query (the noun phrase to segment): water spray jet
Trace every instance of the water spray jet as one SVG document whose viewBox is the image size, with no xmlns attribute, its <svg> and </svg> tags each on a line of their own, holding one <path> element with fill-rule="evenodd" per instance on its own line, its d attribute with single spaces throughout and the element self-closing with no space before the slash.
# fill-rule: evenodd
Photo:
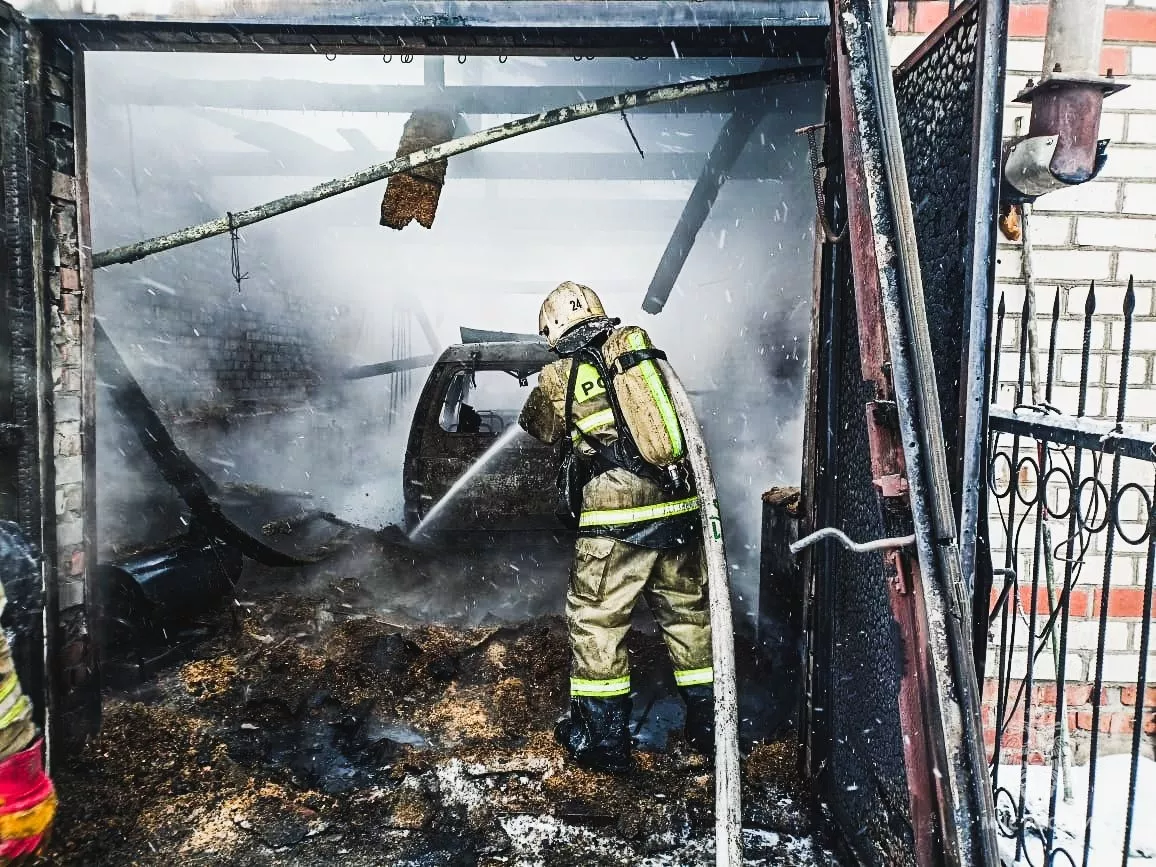
<svg viewBox="0 0 1156 867">
<path fill-rule="evenodd" d="M 515 425 L 510 425 L 489 447 L 454 483 L 408 535 L 410 541 L 415 541 L 428 532 L 430 528 L 445 510 L 457 497 L 485 468 L 496 457 L 504 451 L 517 438 L 522 429 Z"/>
</svg>

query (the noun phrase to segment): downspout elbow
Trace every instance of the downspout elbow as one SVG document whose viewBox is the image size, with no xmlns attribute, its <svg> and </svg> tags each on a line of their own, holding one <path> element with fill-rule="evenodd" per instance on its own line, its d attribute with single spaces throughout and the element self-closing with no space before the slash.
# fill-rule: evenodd
<svg viewBox="0 0 1156 867">
<path fill-rule="evenodd" d="M 1033 201 L 1038 197 L 1057 190 L 1094 180 L 1107 162 L 1108 139 L 1095 139 L 1089 157 L 1085 146 L 1057 133 L 1024 137 L 1005 148 L 1003 174 L 1004 188 L 1002 197 L 1004 201 L 1019 204 Z"/>
<path fill-rule="evenodd" d="M 1028 133 L 1005 147 L 1003 169 L 1004 188 L 1002 197 L 1004 204 L 1030 202 L 1050 192 L 1093 180 L 1101 171 L 1107 159 L 1108 140 L 1100 138 L 1100 122 L 1104 98 L 1128 86 L 1114 78 L 1111 70 L 1099 75 L 1099 65 L 1102 48 L 1105 0 L 1051 0 L 1042 74 L 1038 83 L 1030 80 L 1014 101 L 1032 106 Z"/>
</svg>

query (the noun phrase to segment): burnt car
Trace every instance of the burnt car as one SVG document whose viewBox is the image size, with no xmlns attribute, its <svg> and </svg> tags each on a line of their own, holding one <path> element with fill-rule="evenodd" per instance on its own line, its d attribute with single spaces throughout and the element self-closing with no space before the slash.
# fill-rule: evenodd
<svg viewBox="0 0 1156 867">
<path fill-rule="evenodd" d="M 518 428 L 517 418 L 539 371 L 555 357 L 539 339 L 463 330 L 463 343 L 446 349 L 434 365 L 423 388 L 411 426 L 403 470 L 406 532 L 412 532 L 449 491 L 512 428 Z M 563 527 L 555 516 L 555 478 L 559 457 L 556 447 L 546 446 L 519 429 L 513 439 L 485 461 L 430 522 L 429 532 L 452 537 L 490 531 L 540 531 L 551 534 L 562 533 Z"/>
</svg>

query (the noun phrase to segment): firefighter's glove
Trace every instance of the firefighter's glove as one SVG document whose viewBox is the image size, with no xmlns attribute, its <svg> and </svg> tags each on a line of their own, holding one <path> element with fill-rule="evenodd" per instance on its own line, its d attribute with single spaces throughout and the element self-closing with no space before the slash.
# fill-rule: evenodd
<svg viewBox="0 0 1156 867">
<path fill-rule="evenodd" d="M 44 771 L 42 752 L 42 739 L 38 739 L 27 749 L 0 760 L 0 867 L 26 862 L 29 856 L 39 853 L 47 840 L 56 812 L 57 800 L 53 784 Z"/>
<path fill-rule="evenodd" d="M 565 433 L 565 428 L 559 415 L 541 386 L 537 386 L 531 392 L 519 415 L 518 423 L 528 433 L 535 438 L 549 445 L 557 443 Z"/>
</svg>

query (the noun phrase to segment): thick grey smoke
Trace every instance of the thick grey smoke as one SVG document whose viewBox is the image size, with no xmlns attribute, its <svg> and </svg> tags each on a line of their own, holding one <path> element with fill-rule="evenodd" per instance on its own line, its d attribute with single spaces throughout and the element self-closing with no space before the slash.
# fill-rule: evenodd
<svg viewBox="0 0 1156 867">
<path fill-rule="evenodd" d="M 598 289 L 612 315 L 647 328 L 696 397 L 718 477 L 740 610 L 752 615 L 757 593 L 760 494 L 773 484 L 796 483 L 800 471 L 804 371 L 812 276 L 814 207 L 805 144 L 793 130 L 821 117 L 821 86 L 793 86 L 742 96 L 744 108 L 767 113 L 721 192 L 662 315 L 643 314 L 641 300 L 703 160 L 727 117 L 686 104 L 664 113 L 598 118 L 525 137 L 452 160 L 434 228 L 392 231 L 376 225 L 382 185 L 362 189 L 240 232 L 241 290 L 232 280 L 229 239 L 219 238 L 97 275 L 97 312 L 149 395 L 173 418 L 177 439 L 215 478 L 316 493 L 331 511 L 360 524 L 378 526 L 401 519 L 401 466 L 409 424 L 425 372 L 346 383 L 335 375 L 344 367 L 432 351 L 412 311 L 427 315 L 441 347 L 457 341 L 459 326 L 522 332 L 535 331 L 537 306 L 546 291 L 568 278 Z M 382 58 L 109 54 L 86 58 L 94 244 L 99 250 L 236 210 L 391 157 L 409 108 L 393 112 L 347 111 L 371 85 L 420 85 L 427 72 L 423 62 L 382 64 Z M 509 98 L 490 113 L 458 116 L 463 128 L 477 130 L 549 104 L 522 105 L 539 85 L 552 98 L 579 102 L 593 88 L 621 89 L 757 68 L 762 61 L 661 61 L 469 58 L 464 64 L 445 59 L 446 93 L 460 85 L 493 88 Z M 143 542 L 175 527 L 177 510 L 141 451 L 103 402 L 99 408 L 100 529 L 105 547 Z M 271 334 L 290 352 L 268 360 L 250 350 Z"/>
</svg>

